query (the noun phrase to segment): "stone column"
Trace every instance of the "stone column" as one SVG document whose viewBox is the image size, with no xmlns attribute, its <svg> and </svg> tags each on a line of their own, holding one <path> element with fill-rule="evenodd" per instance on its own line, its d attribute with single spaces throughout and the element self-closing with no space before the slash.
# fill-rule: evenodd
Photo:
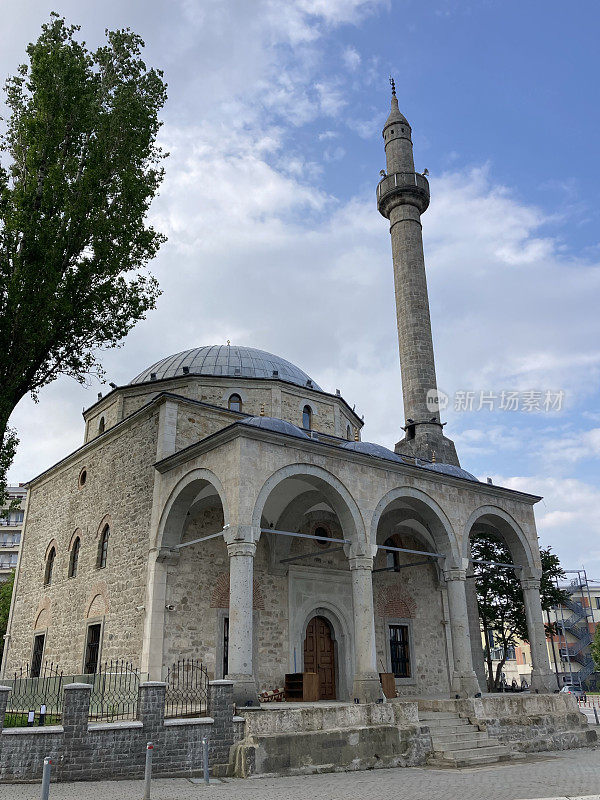
<svg viewBox="0 0 600 800">
<path fill-rule="evenodd" d="M 239 706 L 258 706 L 257 688 L 253 670 L 253 562 L 257 544 L 246 539 L 230 541 L 227 545 L 229 558 L 230 574 L 228 673 L 226 678 L 234 682 L 233 701 Z"/>
<path fill-rule="evenodd" d="M 146 595 L 146 604 L 144 626 L 144 635 L 142 647 L 141 672 L 150 681 L 160 681 L 163 676 L 164 632 L 165 624 L 165 611 L 167 596 L 168 568 L 178 564 L 179 558 L 179 551 L 168 548 L 162 548 L 151 552 L 148 570 L 148 587 Z"/>
<path fill-rule="evenodd" d="M 358 698 L 361 703 L 374 702 L 379 699 L 383 698 L 383 694 L 376 665 L 376 651 L 373 600 L 372 580 L 373 558 L 367 555 L 349 557 L 352 584 L 354 627 L 355 671 L 353 686 L 353 697 Z"/>
<path fill-rule="evenodd" d="M 531 689 L 540 692 L 552 692 L 555 685 L 555 678 L 551 670 L 546 642 L 546 634 L 543 619 L 540 595 L 540 578 L 524 575 L 521 580 L 532 661 Z"/>
<path fill-rule="evenodd" d="M 480 689 L 476 674 L 473 667 L 466 596 L 466 571 L 462 569 L 449 569 L 444 572 L 447 587 L 454 667 L 451 688 L 454 693 L 470 696 L 478 693 Z"/>
</svg>

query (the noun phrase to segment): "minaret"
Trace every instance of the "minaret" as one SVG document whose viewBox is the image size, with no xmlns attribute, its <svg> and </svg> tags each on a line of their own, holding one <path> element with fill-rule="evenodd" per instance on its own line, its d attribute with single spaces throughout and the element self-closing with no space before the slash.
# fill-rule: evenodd
<svg viewBox="0 0 600 800">
<path fill-rule="evenodd" d="M 378 211 L 390 221 L 400 359 L 405 420 L 405 436 L 396 446 L 396 452 L 444 463 L 459 464 L 453 442 L 444 436 L 437 401 L 437 387 L 422 237 L 421 215 L 428 208 L 430 196 L 427 177 L 415 172 L 410 124 L 399 110 L 393 79 L 392 88 L 391 111 L 383 129 L 387 171 L 377 187 Z"/>
</svg>

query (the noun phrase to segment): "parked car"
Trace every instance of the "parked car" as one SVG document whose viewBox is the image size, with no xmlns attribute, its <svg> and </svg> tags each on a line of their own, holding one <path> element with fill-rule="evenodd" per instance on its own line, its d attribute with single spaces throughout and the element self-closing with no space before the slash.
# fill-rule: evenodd
<svg viewBox="0 0 600 800">
<path fill-rule="evenodd" d="M 566 685 L 561 688 L 560 693 L 567 693 L 572 694 L 579 700 L 586 700 L 586 695 L 585 690 L 578 686 L 572 685 Z"/>
</svg>

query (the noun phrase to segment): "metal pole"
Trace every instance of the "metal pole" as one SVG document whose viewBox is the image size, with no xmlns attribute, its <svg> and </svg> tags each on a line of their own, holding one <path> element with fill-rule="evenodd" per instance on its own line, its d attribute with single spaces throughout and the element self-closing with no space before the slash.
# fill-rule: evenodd
<svg viewBox="0 0 600 800">
<path fill-rule="evenodd" d="M 41 792 L 41 800 L 48 800 L 49 796 L 50 784 L 51 760 L 50 756 L 44 759 Z"/>
<path fill-rule="evenodd" d="M 154 746 L 152 742 L 148 742 L 146 749 L 145 774 L 144 781 L 144 791 L 143 800 L 150 800 L 151 781 L 152 765 L 152 758 Z"/>
<path fill-rule="evenodd" d="M 209 766 L 209 742 L 207 737 L 203 737 L 202 741 L 203 751 L 203 765 L 204 783 L 208 785 L 210 783 Z"/>
</svg>

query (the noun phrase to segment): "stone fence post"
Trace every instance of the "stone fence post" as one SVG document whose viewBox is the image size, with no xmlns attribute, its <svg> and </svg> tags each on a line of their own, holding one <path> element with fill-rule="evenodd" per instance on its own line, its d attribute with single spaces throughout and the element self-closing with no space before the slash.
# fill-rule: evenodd
<svg viewBox="0 0 600 800">
<path fill-rule="evenodd" d="M 87 730 L 90 701 L 92 686 L 87 683 L 73 683 L 64 686 L 62 724 L 66 736 L 77 738 L 86 736 Z"/>
<path fill-rule="evenodd" d="M 233 680 L 214 680 L 209 682 L 208 714 L 214 719 L 210 738 L 211 759 L 217 763 L 227 763 L 229 759 L 229 751 L 234 741 L 233 708 Z"/>
<path fill-rule="evenodd" d="M 162 729 L 164 723 L 165 705 L 166 683 L 162 682 L 148 681 L 140 683 L 138 698 L 138 719 L 142 722 L 144 731 L 148 733 Z"/>
<path fill-rule="evenodd" d="M 6 710 L 8 702 L 8 698 L 11 688 L 4 686 L 0 686 L 0 733 L 1 735 L 4 724 Z"/>
</svg>

